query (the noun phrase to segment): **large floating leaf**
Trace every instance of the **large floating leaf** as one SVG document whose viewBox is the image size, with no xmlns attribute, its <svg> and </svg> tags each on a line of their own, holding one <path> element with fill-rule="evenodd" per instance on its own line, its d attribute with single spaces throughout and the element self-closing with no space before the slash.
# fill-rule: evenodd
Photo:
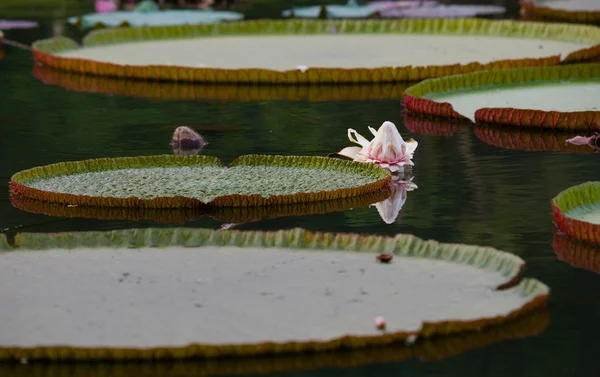
<svg viewBox="0 0 600 377">
<path fill-rule="evenodd" d="M 582 129 L 587 130 L 600 129 L 600 112 L 597 101 L 600 95 L 600 64 L 578 64 L 566 66 L 518 68 L 479 72 L 426 80 L 407 89 L 404 101 L 406 109 L 413 112 L 465 120 L 469 119 L 478 123 L 496 123 L 524 127 L 531 127 L 555 129 Z"/>
<path fill-rule="evenodd" d="M 33 74 L 45 84 L 56 85 L 72 91 L 121 95 L 167 100 L 214 100 L 247 101 L 282 100 L 297 101 L 329 101 L 401 99 L 404 91 L 409 86 L 405 83 L 383 84 L 331 85 L 253 85 L 203 84 L 180 82 L 170 82 L 114 79 L 116 78 L 90 76 L 74 73 L 58 71 L 44 66 L 34 65 Z"/>
<path fill-rule="evenodd" d="M 20 233 L 15 238 L 16 251 L 0 254 L 0 264 L 7 273 L 0 275 L 0 296 L 6 305 L 0 306 L 0 358 L 7 359 L 117 359 L 243 356 L 366 347 L 484 328 L 516 318 L 543 305 L 549 294 L 549 288 L 535 279 L 518 280 L 524 266 L 523 259 L 491 248 L 424 241 L 410 235 L 398 235 L 393 238 L 352 234 L 311 233 L 299 229 L 266 233 L 174 228 L 50 234 Z M 386 316 L 387 330 L 382 333 L 374 327 L 373 320 L 378 315 Z M 374 257 L 380 253 L 392 253 L 395 259 L 389 264 L 377 263 Z"/>
<path fill-rule="evenodd" d="M 164 361 L 148 363 L 132 362 L 106 363 L 33 363 L 26 366 L 9 363 L 0 363 L 0 376 L 14 376 L 15 366 L 21 371 L 26 370 L 29 377 L 58 376 L 83 377 L 125 377 L 138 376 L 153 377 L 176 376 L 199 376 L 266 374 L 280 372 L 290 372 L 323 368 L 348 368 L 386 362 L 398 362 L 417 357 L 421 361 L 435 361 L 507 340 L 532 337 L 541 334 L 547 327 L 551 320 L 545 310 L 537 310 L 509 322 L 480 331 L 466 332 L 444 337 L 437 337 L 420 340 L 411 345 L 393 344 L 381 347 L 353 349 L 340 352 L 311 353 L 245 358 L 233 358 L 174 361 Z"/>
<path fill-rule="evenodd" d="M 553 248 L 559 260 L 563 261 L 574 267 L 583 269 L 600 274 L 600 246 L 598 245 L 576 240 L 562 234 L 557 230 L 555 228 L 553 236 Z"/>
<path fill-rule="evenodd" d="M 205 156 L 161 156 L 98 159 L 60 163 L 34 168 L 17 173 L 12 178 L 10 184 L 13 194 L 44 201 L 70 205 L 121 207 L 165 208 L 196 207 L 204 205 L 237 207 L 301 203 L 346 198 L 380 190 L 391 181 L 390 173 L 372 164 L 356 163 L 320 157 L 247 155 L 238 158 L 225 169 L 217 158 Z"/>
<path fill-rule="evenodd" d="M 129 11 L 119 11 L 104 13 L 92 13 L 80 16 L 69 17 L 68 22 L 84 29 L 95 27 L 108 27 L 129 26 L 133 27 L 152 26 L 183 25 L 210 24 L 225 21 L 238 21 L 243 19 L 244 15 L 238 12 L 228 11 L 202 10 L 166 10 L 162 11 L 149 12 Z"/>
<path fill-rule="evenodd" d="M 528 16 L 544 19 L 558 20 L 581 23 L 596 23 L 600 22 L 600 2 L 593 0 L 524 0 L 520 1 L 522 13 Z"/>
<path fill-rule="evenodd" d="M 84 48 L 68 38 L 55 38 L 38 41 L 33 44 L 34 56 L 39 63 L 62 70 L 110 77 L 210 83 L 275 83 L 280 84 L 355 83 L 382 83 L 411 81 L 460 73 L 511 67 L 544 66 L 560 64 L 562 54 L 565 62 L 584 61 L 600 56 L 600 29 L 590 26 L 549 24 L 512 21 L 495 21 L 475 19 L 428 20 L 305 20 L 253 21 L 204 25 L 108 29 L 91 32 L 84 40 Z M 253 54 L 256 45 L 260 45 L 261 54 Z"/>
<path fill-rule="evenodd" d="M 579 153 L 594 153 L 594 148 L 589 145 L 574 145 L 565 141 L 575 136 L 573 133 L 569 133 L 540 129 L 527 129 L 486 125 L 475 125 L 474 130 L 476 137 L 486 143 L 500 148 L 512 150 L 535 151 L 543 151 Z"/>
<path fill-rule="evenodd" d="M 255 221 L 267 218 L 275 218 L 289 216 L 301 216 L 327 213 L 347 210 L 366 206 L 383 201 L 389 198 L 392 193 L 389 187 L 374 192 L 340 199 L 282 205 L 256 206 L 246 207 L 218 207 L 206 206 L 195 208 L 150 208 L 106 207 L 68 206 L 16 196 L 11 197 L 11 202 L 14 207 L 29 212 L 53 216 L 72 218 L 88 218 L 108 220 L 151 221 L 162 223 L 181 223 L 196 220 L 206 215 L 216 220 L 231 223 L 239 223 Z"/>
<path fill-rule="evenodd" d="M 554 223 L 562 232 L 571 237 L 581 240 L 593 243 L 600 244 L 600 182 L 587 182 L 567 189 L 558 194 L 552 201 Z"/>
</svg>

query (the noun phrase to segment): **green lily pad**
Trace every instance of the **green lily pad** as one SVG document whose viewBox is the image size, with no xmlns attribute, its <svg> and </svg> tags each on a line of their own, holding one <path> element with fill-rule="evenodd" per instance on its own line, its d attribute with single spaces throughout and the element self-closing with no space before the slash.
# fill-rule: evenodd
<svg viewBox="0 0 600 377">
<path fill-rule="evenodd" d="M 593 243 L 600 244 L 600 182 L 587 182 L 567 189 L 558 194 L 552 201 L 554 223 L 560 231 L 571 237 L 581 240 Z"/>
<path fill-rule="evenodd" d="M 524 267 L 524 261 L 515 255 L 484 247 L 440 243 L 422 240 L 410 235 L 386 237 L 351 234 L 312 233 L 299 229 L 266 233 L 174 228 L 170 229 L 132 229 L 115 231 L 47 234 L 21 233 L 15 237 L 15 251 L 0 254 L 0 267 L 8 273 L 0 275 L 0 296 L 5 304 L 0 307 L 0 359 L 28 358 L 39 359 L 120 359 L 243 356 L 366 347 L 484 328 L 516 318 L 543 305 L 549 294 L 549 288 L 535 279 L 519 279 Z M 384 316 L 388 325 L 383 333 L 373 325 L 376 316 Z M 393 254 L 394 259 L 386 265 L 375 260 L 379 253 Z"/>
<path fill-rule="evenodd" d="M 371 164 L 352 163 L 321 157 L 247 155 L 238 158 L 225 169 L 217 158 L 205 156 L 176 156 L 163 155 L 128 158 L 98 159 L 54 164 L 26 170 L 16 174 L 11 179 L 11 190 L 13 194 L 44 201 L 73 205 L 119 207 L 143 207 L 158 208 L 195 207 L 204 205 L 241 207 L 246 206 L 287 204 L 344 198 L 377 191 L 387 186 L 391 179 L 390 173 Z"/>
<path fill-rule="evenodd" d="M 563 21 L 595 23 L 600 22 L 600 2 L 593 0 L 523 0 L 521 3 L 521 9 L 524 14 L 535 18 L 559 20 Z"/>
<path fill-rule="evenodd" d="M 497 70 L 458 75 L 436 79 L 426 80 L 407 89 L 404 101 L 407 110 L 418 113 L 467 120 L 478 123 L 495 123 L 526 127 L 561 129 L 582 129 L 589 130 L 600 129 L 600 108 L 597 100 L 600 96 L 600 64 L 578 64 L 568 66 L 521 68 Z"/>
<path fill-rule="evenodd" d="M 509 322 L 480 331 L 468 332 L 448 336 L 423 339 L 413 344 L 391 344 L 384 347 L 364 348 L 334 352 L 312 353 L 281 355 L 277 357 L 267 356 L 258 356 L 250 358 L 220 358 L 181 361 L 177 360 L 146 363 L 131 361 L 122 361 L 118 363 L 32 363 L 26 366 L 19 366 L 21 370 L 25 369 L 28 376 L 115 377 L 143 376 L 148 377 L 183 376 L 252 375 L 311 370 L 322 368 L 349 368 L 380 363 L 398 362 L 416 358 L 421 362 L 434 362 L 472 350 L 481 348 L 507 340 L 535 337 L 546 329 L 550 321 L 549 316 L 545 310 L 537 310 Z M 14 376 L 16 366 L 12 363 L 0 363 L 0 376 Z"/>
<path fill-rule="evenodd" d="M 67 38 L 55 38 L 34 42 L 34 57 L 39 63 L 65 71 L 112 77 L 212 83 L 275 83 L 279 84 L 354 83 L 382 83 L 411 81 L 460 73 L 509 67 L 546 66 L 569 62 L 585 61 L 600 56 L 600 30 L 589 26 L 528 23 L 474 19 L 414 19 L 408 20 L 303 20 L 253 21 L 204 25 L 129 28 L 97 30 L 85 37 L 83 48 Z M 260 45 L 261 54 L 251 53 Z"/>
</svg>

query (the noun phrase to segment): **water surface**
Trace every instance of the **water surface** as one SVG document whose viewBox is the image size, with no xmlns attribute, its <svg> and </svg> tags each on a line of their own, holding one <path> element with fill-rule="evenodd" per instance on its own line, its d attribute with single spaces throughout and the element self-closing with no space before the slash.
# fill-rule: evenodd
<svg viewBox="0 0 600 377">
<path fill-rule="evenodd" d="M 196 100 L 148 98 L 71 91 L 55 85 L 46 85 L 33 76 L 33 63 L 29 52 L 4 46 L 5 56 L 0 62 L 0 177 L 6 184 L 0 199 L 0 228 L 10 235 L 17 231 L 42 232 L 96 230 L 175 225 L 150 222 L 110 221 L 53 217 L 26 212 L 13 207 L 8 196 L 8 182 L 12 174 L 24 169 L 55 162 L 93 158 L 147 155 L 173 153 L 168 143 L 176 125 L 188 125 L 198 130 L 210 143 L 201 153 L 218 157 L 226 164 L 242 154 L 326 155 L 349 145 L 345 131 L 350 127 L 365 135 L 368 126 L 377 127 L 385 120 L 394 121 L 405 138 L 414 138 L 420 143 L 415 155 L 414 181 L 420 188 L 408 193 L 406 202 L 396 222 L 389 225 L 384 223 L 373 206 L 321 215 L 293 216 L 241 224 L 238 229 L 270 230 L 300 227 L 315 231 L 354 232 L 391 235 L 401 232 L 441 241 L 487 245 L 518 254 L 528 262 L 527 276 L 537 277 L 553 289 L 548 309 L 552 321 L 540 336 L 501 342 L 436 361 L 414 359 L 361 366 L 345 369 L 337 367 L 278 373 L 287 376 L 444 376 L 591 376 L 600 374 L 597 358 L 600 308 L 600 275 L 558 260 L 552 246 L 553 234 L 550 199 L 567 187 L 600 178 L 597 154 L 538 150 L 532 153 L 521 149 L 491 145 L 478 138 L 472 127 L 437 124 L 430 127 L 438 134 L 424 134 L 406 129 L 401 98 L 380 96 L 377 100 L 342 101 L 274 100 Z M 42 23 L 39 29 L 7 32 L 5 37 L 27 43 L 52 34 L 52 15 L 40 17 Z M 219 228 L 223 223 L 204 216 L 184 226 Z M 554 138 L 553 134 L 532 132 L 517 140 L 525 144 Z M 13 372 L 22 372 L 30 366 L 16 366 Z M 77 34 L 68 27 L 67 33 Z"/>
</svg>

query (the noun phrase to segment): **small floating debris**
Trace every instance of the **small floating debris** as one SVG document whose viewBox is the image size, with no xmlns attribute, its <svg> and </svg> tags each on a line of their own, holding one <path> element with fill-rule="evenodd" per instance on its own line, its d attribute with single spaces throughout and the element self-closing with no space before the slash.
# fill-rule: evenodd
<svg viewBox="0 0 600 377">
<path fill-rule="evenodd" d="M 21 29 L 25 29 L 34 28 L 38 27 L 38 22 L 34 21 L 24 20 L 12 20 L 0 19 L 0 29 L 2 30 Z"/>
<path fill-rule="evenodd" d="M 385 330 L 386 326 L 386 322 L 384 318 L 385 317 L 379 316 L 375 318 L 375 325 L 377 329 L 381 330 Z"/>
<path fill-rule="evenodd" d="M 381 254 L 376 257 L 376 258 L 379 262 L 384 263 L 389 263 L 393 259 L 393 255 L 391 254 Z"/>
<path fill-rule="evenodd" d="M 599 132 L 595 132 L 594 134 L 588 137 L 582 136 L 576 136 L 572 138 L 566 140 L 566 143 L 569 143 L 575 145 L 587 145 L 594 149 L 594 151 L 598 151 L 600 148 L 600 134 Z"/>
</svg>

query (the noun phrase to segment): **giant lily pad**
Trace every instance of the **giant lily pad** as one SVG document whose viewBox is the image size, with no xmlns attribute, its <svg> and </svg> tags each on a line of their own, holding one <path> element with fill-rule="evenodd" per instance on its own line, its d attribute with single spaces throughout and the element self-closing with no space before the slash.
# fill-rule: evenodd
<svg viewBox="0 0 600 377">
<path fill-rule="evenodd" d="M 104 13 L 93 13 L 80 16 L 75 16 L 68 18 L 68 22 L 84 29 L 95 27 L 110 27 L 129 26 L 133 27 L 150 26 L 185 25 L 209 24 L 224 21 L 237 21 L 243 19 L 244 15 L 240 13 L 231 11 L 219 11 L 208 9 L 206 10 L 160 10 L 145 12 L 135 10 L 129 11 L 119 11 Z"/>
<path fill-rule="evenodd" d="M 567 142 L 575 134 L 541 129 L 527 129 L 486 125 L 475 125 L 474 132 L 477 138 L 490 145 L 500 148 L 511 150 L 534 151 L 566 152 L 573 153 L 594 153 L 594 147 L 587 145 L 574 145 Z"/>
<path fill-rule="evenodd" d="M 555 229 L 553 236 L 553 248 L 559 260 L 563 261 L 574 267 L 583 269 L 600 274 L 600 245 L 593 244 L 573 239 L 561 233 Z"/>
<path fill-rule="evenodd" d="M 552 201 L 554 223 L 560 231 L 569 236 L 574 238 L 596 244 L 600 244 L 600 182 L 587 182 L 567 189 L 558 194 Z"/>
<path fill-rule="evenodd" d="M 256 221 L 268 218 L 311 215 L 342 211 L 366 206 L 387 200 L 392 193 L 392 189 L 387 187 L 374 192 L 335 200 L 329 200 L 282 205 L 257 206 L 245 207 L 219 207 L 205 206 L 197 208 L 147 208 L 111 207 L 67 206 L 60 204 L 36 200 L 19 196 L 11 196 L 11 202 L 14 207 L 28 212 L 53 216 L 71 218 L 89 218 L 107 220 L 152 221 L 160 223 L 180 223 L 197 220 L 203 216 L 208 216 L 216 220 L 231 223 L 240 223 Z"/>
<path fill-rule="evenodd" d="M 16 251 L 0 254 L 0 264 L 7 273 L 0 275 L 0 296 L 5 304 L 0 307 L 0 359 L 120 359 L 243 356 L 366 347 L 484 328 L 516 318 L 543 305 L 549 294 L 549 288 L 535 279 L 519 279 L 525 263 L 518 256 L 490 248 L 423 241 L 411 235 L 398 235 L 392 238 L 351 234 L 310 233 L 299 229 L 266 233 L 176 228 L 52 234 L 20 233 L 15 238 Z M 384 333 L 374 327 L 373 320 L 378 314 L 387 317 L 387 328 Z M 375 256 L 382 252 L 394 254 L 394 260 L 387 264 L 376 263 Z"/>
<path fill-rule="evenodd" d="M 422 361 L 436 361 L 507 340 L 526 338 L 538 335 L 546 329 L 550 321 L 549 315 L 543 310 L 537 310 L 507 323 L 492 327 L 483 331 L 468 332 L 442 337 L 427 338 L 410 345 L 400 344 L 393 344 L 383 347 L 363 348 L 338 352 L 312 353 L 245 358 L 217 358 L 189 361 L 165 361 L 149 363 L 142 363 L 133 361 L 114 363 L 33 363 L 26 365 L 18 365 L 18 370 L 25 376 L 43 376 L 98 377 L 134 376 L 156 377 L 177 376 L 252 375 L 308 370 L 322 368 L 349 368 L 379 363 L 404 361 L 415 357 Z M 21 375 L 16 372 L 14 363 L 0 363 L 0 375 L 16 377 Z"/>
<path fill-rule="evenodd" d="M 401 99 L 404 91 L 408 85 L 404 83 L 340 85 L 256 85 L 201 84 L 181 82 L 148 81 L 136 80 L 122 80 L 113 78 L 92 76 L 58 71 L 44 66 L 34 65 L 33 74 L 45 84 L 58 86 L 73 91 L 82 92 L 132 96 L 165 100 L 218 100 L 241 101 L 263 101 L 267 100 L 306 101 L 316 102 L 325 101 L 357 101 L 368 100 Z"/>
<path fill-rule="evenodd" d="M 592 59 L 600 55 L 600 29 L 590 26 L 549 24 L 512 21 L 497 21 L 474 19 L 458 19 L 446 20 L 428 19 L 424 20 L 344 20 L 340 21 L 306 20 L 253 21 L 205 25 L 129 28 L 96 30 L 85 37 L 82 47 L 69 38 L 53 38 L 35 42 L 33 46 L 34 56 L 39 63 L 62 70 L 109 77 L 216 83 L 275 83 L 279 84 L 342 83 L 378 83 L 401 82 L 475 71 L 508 67 L 541 66 Z M 260 46 L 261 54 L 252 53 Z"/>
<path fill-rule="evenodd" d="M 600 109 L 597 100 L 600 96 L 600 64 L 574 64 L 576 65 L 553 67 L 535 67 L 516 69 L 507 69 L 459 75 L 424 81 L 407 89 L 404 98 L 405 109 L 413 112 L 483 123 L 505 124 L 522 127 L 531 127 L 555 129 L 578 129 L 591 130 L 600 128 Z"/>
<path fill-rule="evenodd" d="M 590 23 L 596 23 L 600 22 L 600 3 L 596 0 L 521 0 L 520 2 L 522 11 L 525 15 L 545 19 L 551 19 L 564 21 Z"/>
<path fill-rule="evenodd" d="M 205 156 L 160 156 L 98 159 L 60 163 L 34 168 L 17 173 L 11 179 L 10 186 L 13 194 L 39 200 L 70 205 L 161 208 L 195 207 L 204 205 L 240 207 L 249 206 L 287 204 L 344 198 L 377 191 L 387 186 L 391 179 L 389 172 L 370 164 L 363 164 L 318 157 L 249 155 L 238 158 L 225 169 L 217 158 Z"/>
<path fill-rule="evenodd" d="M 460 18 L 482 16 L 501 15 L 507 12 L 505 6 L 491 5 L 445 5 L 441 4 L 436 6 L 415 7 L 405 8 L 396 8 L 386 9 L 381 11 L 381 16 L 385 18 Z"/>
<path fill-rule="evenodd" d="M 314 19 L 318 18 L 327 19 L 341 19 L 364 18 L 374 17 L 374 16 L 378 15 L 379 8 L 368 5 L 359 5 L 356 0 L 348 0 L 345 5 L 338 5 L 334 4 L 330 5 L 320 5 L 287 9 L 282 12 L 282 17 L 310 18 Z"/>
</svg>

